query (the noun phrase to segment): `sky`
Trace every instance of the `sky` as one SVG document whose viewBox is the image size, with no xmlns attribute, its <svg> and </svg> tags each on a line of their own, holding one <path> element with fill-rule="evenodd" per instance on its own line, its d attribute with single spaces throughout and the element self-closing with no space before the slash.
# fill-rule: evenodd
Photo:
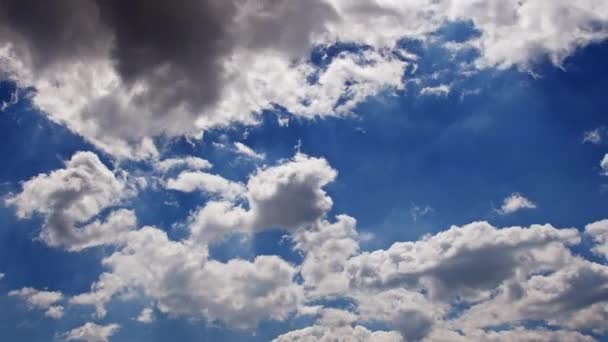
<svg viewBox="0 0 608 342">
<path fill-rule="evenodd" d="M 172 1 L 0 0 L 0 257 L 0 336 L 7 341 L 349 341 L 372 342 L 419 341 L 608 341 L 608 97 L 608 2 L 601 0 L 309 0 L 178 0 Z"/>
</svg>

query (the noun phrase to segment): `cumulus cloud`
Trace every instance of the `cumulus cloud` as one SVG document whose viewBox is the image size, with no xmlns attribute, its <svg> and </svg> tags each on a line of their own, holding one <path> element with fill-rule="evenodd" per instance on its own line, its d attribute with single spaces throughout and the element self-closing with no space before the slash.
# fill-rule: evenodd
<svg viewBox="0 0 608 342">
<path fill-rule="evenodd" d="M 136 226 L 136 219 L 133 211 L 121 209 L 111 212 L 104 220 L 96 219 L 90 222 L 103 210 L 119 204 L 125 198 L 132 194 L 132 190 L 121 176 L 116 175 L 104 165 L 93 152 L 78 152 L 66 163 L 64 168 L 45 174 L 41 174 L 23 183 L 21 192 L 6 198 L 6 204 L 16 207 L 17 216 L 21 219 L 29 218 L 34 214 L 41 214 L 45 219 L 38 237 L 50 246 L 64 248 L 68 250 L 75 251 L 94 246 L 115 242 L 127 231 Z"/>
<path fill-rule="evenodd" d="M 514 193 L 503 200 L 503 204 L 500 208 L 495 211 L 502 215 L 506 215 L 514 213 L 523 209 L 535 209 L 537 205 L 522 195 L 517 193 Z"/>
<path fill-rule="evenodd" d="M 585 228 L 585 232 L 590 236 L 596 244 L 593 248 L 592 251 L 601 256 L 608 258 L 608 220 L 604 219 L 587 225 Z"/>
<path fill-rule="evenodd" d="M 61 336 L 64 340 L 69 341 L 99 342 L 108 342 L 112 336 L 120 329 L 120 325 L 116 324 L 100 325 L 94 323 L 88 322 L 83 325 L 79 327 L 73 329 L 65 333 Z"/>
<path fill-rule="evenodd" d="M 316 325 L 299 330 L 292 331 L 277 337 L 273 342 L 314 341 L 327 342 L 341 340 L 364 342 L 399 342 L 404 341 L 399 333 L 392 331 L 369 331 L 366 327 L 352 324 L 356 321 L 356 316 L 346 311 L 331 309 L 325 309 Z"/>
<path fill-rule="evenodd" d="M 325 159 L 310 157 L 298 152 L 292 159 L 278 165 L 259 169 L 249 177 L 246 187 L 245 197 L 249 206 L 248 210 L 231 202 L 209 202 L 191 217 L 190 227 L 193 237 L 208 241 L 225 234 L 239 231 L 244 232 L 253 232 L 271 228 L 281 228 L 289 230 L 294 230 L 303 225 L 310 224 L 324 217 L 333 204 L 332 200 L 322 188 L 335 179 L 337 173 L 328 163 Z"/>
<path fill-rule="evenodd" d="M 124 248 L 104 259 L 103 263 L 108 269 L 92 287 L 91 291 L 71 298 L 70 303 L 81 305 L 95 305 L 100 316 L 105 314 L 104 305 L 117 295 L 137 291 L 147 298 L 154 301 L 160 311 L 167 314 L 206 318 L 210 321 L 221 321 L 235 328 L 251 328 L 261 321 L 270 319 L 283 320 L 287 318 L 289 313 L 294 311 L 303 298 L 300 287 L 292 281 L 297 271 L 294 267 L 276 256 L 257 256 L 254 261 L 234 260 L 224 263 L 213 260 L 208 260 L 206 248 L 191 241 L 171 241 L 164 231 L 151 227 L 145 227 L 140 230 L 129 233 L 128 241 Z"/>
<path fill-rule="evenodd" d="M 600 167 L 603 175 L 608 175 L 608 154 L 606 154 L 603 158 L 600 163 Z"/>
<path fill-rule="evenodd" d="M 347 115 L 367 98 L 388 89 L 403 89 L 403 75 L 407 63 L 397 55 L 407 55 L 396 42 L 405 37 L 428 40 L 438 28 L 452 21 L 471 22 L 480 35 L 465 44 L 479 50 L 478 68 L 517 66 L 525 70 L 546 57 L 558 66 L 579 47 L 605 39 L 608 35 L 608 7 L 602 0 L 495 1 L 419 0 L 414 2 L 325 0 L 297 1 L 214 0 L 165 2 L 161 1 L 123 1 L 62 0 L 50 5 L 31 1 L 4 0 L 0 5 L 0 55 L 8 75 L 23 87 L 34 87 L 33 103 L 52 119 L 84 137 L 106 152 L 121 158 L 149 158 L 158 154 L 150 137 L 161 136 L 199 135 L 201 131 L 212 127 L 258 123 L 261 111 L 279 106 L 300 117 Z M 309 51 L 315 47 L 331 45 L 337 42 L 354 43 L 367 48 L 339 54 L 322 67 L 308 61 Z M 445 86 L 428 89 L 422 93 L 446 95 Z"/>
<path fill-rule="evenodd" d="M 174 241 L 161 229 L 149 226 L 138 229 L 115 230 L 101 227 L 111 225 L 113 215 L 133 215 L 127 210 L 112 211 L 106 220 L 89 219 L 84 227 L 91 241 L 98 241 L 97 233 L 113 232 L 115 249 L 101 261 L 105 270 L 86 292 L 67 298 L 69 304 L 95 306 L 98 317 L 105 315 L 107 303 L 136 297 L 150 304 L 134 319 L 145 324 L 154 320 L 154 308 L 165 315 L 201 319 L 211 323 L 221 323 L 236 329 L 253 329 L 262 321 L 275 320 L 284 321 L 297 314 L 317 316 L 317 322 L 310 326 L 277 336 L 277 341 L 306 340 L 329 340 L 344 336 L 363 341 L 425 340 L 430 341 L 475 340 L 550 340 L 554 339 L 591 340 L 587 333 L 604 334 L 608 310 L 608 266 L 590 261 L 572 253 L 571 247 L 580 243 L 582 235 L 577 229 L 538 225 L 499 228 L 483 221 L 455 227 L 413 241 L 397 242 L 385 249 L 366 251 L 361 248 L 362 235 L 358 232 L 355 218 L 343 214 L 328 218 L 333 202 L 324 188 L 337 177 L 337 171 L 324 159 L 297 153 L 294 157 L 256 170 L 251 174 L 238 199 L 210 199 L 188 219 L 188 236 Z M 286 230 L 295 250 L 302 255 L 301 264 L 294 265 L 276 256 L 257 256 L 251 260 L 235 259 L 220 262 L 209 256 L 208 245 L 225 235 L 236 232 L 249 234 L 274 228 Z M 49 317 L 61 317 L 63 295 L 27 289 L 11 292 L 36 308 L 45 309 Z M 99 326 L 86 325 L 69 333 L 76 338 L 107 339 L 115 329 L 99 330 Z M 587 225 L 586 232 L 596 243 L 595 252 L 604 254 L 604 220 Z M 112 202 L 96 194 L 93 209 L 71 221 L 84 220 Z M 65 168 L 33 179 L 63 180 L 75 166 L 69 162 Z M 23 194 L 12 197 L 16 207 L 26 213 L 40 205 L 15 199 Z M 326 299 L 345 299 L 351 304 L 340 310 L 323 304 Z M 526 328 L 526 321 L 557 328 L 552 331 Z M 94 162 L 87 164 L 85 175 L 103 167 Z M 108 169 L 101 181 L 117 180 Z M 78 239 L 71 249 L 87 248 Z M 511 327 L 505 331 L 491 330 L 500 326 Z M 373 331 L 378 324 L 388 331 Z M 36 187 L 40 194 L 46 194 L 42 187 Z"/>
<path fill-rule="evenodd" d="M 11 290 L 8 295 L 19 298 L 25 302 L 29 309 L 36 309 L 45 310 L 45 315 L 56 320 L 64 316 L 64 310 L 63 306 L 57 304 L 64 300 L 64 295 L 58 291 L 49 291 L 37 290 L 30 287 L 26 287 L 19 290 Z"/>
</svg>

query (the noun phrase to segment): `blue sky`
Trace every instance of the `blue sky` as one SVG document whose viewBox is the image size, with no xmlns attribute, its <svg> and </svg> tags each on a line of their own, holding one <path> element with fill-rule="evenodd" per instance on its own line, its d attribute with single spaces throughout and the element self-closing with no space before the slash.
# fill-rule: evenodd
<svg viewBox="0 0 608 342">
<path fill-rule="evenodd" d="M 491 13 L 511 13 L 488 0 L 473 8 L 433 7 L 414 33 L 409 26 L 372 26 L 365 35 L 356 24 L 373 19 L 340 1 L 318 1 L 269 9 L 267 27 L 252 19 L 250 30 L 212 33 L 231 47 L 216 48 L 211 38 L 191 33 L 187 4 L 176 4 L 176 22 L 165 22 L 166 35 L 179 35 L 172 45 L 144 27 L 159 20 L 135 5 L 129 14 L 143 18 L 139 23 L 122 23 L 119 15 L 98 19 L 115 43 L 104 56 L 105 34 L 53 36 L 56 32 L 38 32 L 9 5 L 0 4 L 0 16 L 15 18 L 0 26 L 10 32 L 0 42 L 14 44 L 2 53 L 0 132 L 2 137 L 0 179 L 0 334 L 8 341 L 80 340 L 85 341 L 270 341 L 329 340 L 333 337 L 365 341 L 608 340 L 604 322 L 608 315 L 608 220 L 608 162 L 602 162 L 608 147 L 608 63 L 608 7 L 592 1 L 554 3 L 531 0 L 520 6 L 508 26 Z M 563 13 L 562 23 L 528 41 L 527 20 L 552 18 Z M 378 9 L 406 19 L 415 9 L 393 7 L 380 1 Z M 341 25 L 312 15 L 316 12 L 341 16 Z M 58 39 L 57 47 L 46 47 L 37 40 L 46 35 Z M 146 58 L 133 65 L 131 51 L 144 51 Z M 54 9 L 47 20 L 62 18 L 65 8 Z M 204 53 L 192 47 L 194 42 L 212 46 Z M 275 37 L 272 26 L 282 27 L 287 36 Z M 250 58 L 231 75 L 233 65 Z M 26 6 L 17 10 L 34 12 L 41 9 Z M 179 56 L 186 50 L 194 59 Z M 289 24 L 298 17 L 302 25 Z"/>
</svg>

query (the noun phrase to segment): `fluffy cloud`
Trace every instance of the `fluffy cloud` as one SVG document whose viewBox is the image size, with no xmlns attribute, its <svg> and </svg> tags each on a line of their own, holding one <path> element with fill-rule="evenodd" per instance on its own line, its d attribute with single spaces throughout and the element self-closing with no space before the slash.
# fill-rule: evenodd
<svg viewBox="0 0 608 342">
<path fill-rule="evenodd" d="M 97 219 L 88 223 L 103 210 L 118 204 L 133 192 L 127 185 L 125 179 L 118 177 L 104 165 L 93 152 L 78 152 L 65 164 L 65 168 L 54 171 L 48 174 L 41 174 L 23 183 L 21 192 L 6 199 L 7 204 L 16 207 L 18 217 L 22 219 L 31 217 L 34 213 L 44 216 L 44 223 L 38 238 L 51 246 L 64 248 L 68 250 L 76 251 L 89 247 L 115 242 L 127 231 L 135 227 L 136 219 L 133 212 L 128 210 L 119 210 L 112 212 L 103 220 Z"/>
<path fill-rule="evenodd" d="M 334 309 L 327 309 L 323 311 L 322 316 L 316 325 L 299 330 L 292 331 L 280 336 L 273 340 L 275 342 L 291 342 L 295 341 L 310 342 L 314 341 L 325 342 L 336 341 L 341 340 L 363 342 L 399 342 L 404 341 L 399 333 L 392 331 L 371 331 L 364 327 L 359 325 L 352 325 L 356 320 L 356 316 L 348 312 Z"/>
<path fill-rule="evenodd" d="M 122 293 L 139 293 L 155 302 L 160 311 L 172 315 L 184 315 L 190 317 L 201 317 L 211 321 L 220 321 L 236 328 L 251 328 L 261 321 L 270 319 L 283 320 L 296 309 L 302 299 L 302 292 L 299 286 L 292 281 L 297 271 L 294 267 L 276 256 L 260 256 L 251 262 L 243 260 L 234 260 L 224 263 L 208 259 L 205 247 L 188 241 L 171 241 L 163 231 L 152 227 L 146 227 L 130 233 L 125 247 L 102 260 L 108 269 L 91 288 L 91 292 L 79 295 L 71 299 L 71 304 L 96 305 L 99 314 L 105 314 L 104 305 L 115 296 Z"/>
<path fill-rule="evenodd" d="M 222 235 L 238 231 L 247 232 L 252 232 L 270 228 L 282 228 L 290 230 L 294 230 L 303 225 L 310 224 L 324 217 L 333 204 L 332 199 L 324 192 L 323 187 L 335 179 L 337 172 L 329 165 L 325 159 L 311 157 L 298 153 L 290 160 L 278 165 L 261 169 L 251 176 L 247 183 L 245 196 L 249 206 L 249 210 L 229 202 L 209 202 L 191 217 L 190 227 L 194 238 L 209 241 Z"/>
<path fill-rule="evenodd" d="M 589 224 L 585 228 L 585 232 L 593 239 L 596 244 L 597 245 L 593 247 L 592 251 L 599 255 L 604 256 L 608 259 L 608 220 L 605 219 Z"/>
<path fill-rule="evenodd" d="M 603 0 L 472 1 L 452 0 L 419 0 L 402 3 L 387 0 L 369 1 L 329 0 L 299 1 L 209 0 L 192 2 L 181 0 L 168 4 L 162 1 L 135 1 L 125 4 L 120 1 L 62 0 L 51 6 L 33 1 L 5 0 L 0 5 L 0 55 L 8 75 L 23 87 L 34 86 L 33 102 L 52 119 L 84 137 L 106 152 L 121 158 L 146 158 L 158 155 L 150 136 L 200 135 L 201 131 L 212 127 L 258 123 L 260 111 L 278 106 L 300 117 L 347 115 L 362 101 L 387 89 L 402 89 L 405 63 L 397 43 L 403 36 L 431 40 L 432 33 L 447 23 L 455 21 L 471 22 L 480 35 L 465 44 L 480 50 L 477 67 L 528 68 L 545 57 L 559 65 L 579 47 L 605 39 L 608 35 L 608 7 Z M 344 52 L 319 66 L 308 61 L 308 52 L 314 47 L 331 45 L 337 42 L 353 43 L 367 47 L 359 51 Z M 444 88 L 429 89 L 430 94 L 445 94 Z M 162 29 L 155 24 L 163 21 Z"/>
<path fill-rule="evenodd" d="M 28 308 L 45 310 L 45 316 L 56 319 L 63 317 L 64 311 L 63 306 L 57 304 L 62 301 L 63 301 L 64 297 L 62 293 L 57 291 L 43 291 L 28 287 L 26 287 L 19 290 L 10 291 L 8 295 L 11 296 L 18 297 L 26 302 Z"/>
<path fill-rule="evenodd" d="M 108 342 L 111 336 L 113 335 L 120 329 L 120 325 L 116 324 L 100 325 L 88 322 L 83 325 L 79 327 L 73 329 L 61 335 L 67 341 L 101 342 Z"/>
<path fill-rule="evenodd" d="M 580 243 L 582 237 L 577 229 L 559 229 L 549 225 L 497 228 L 486 222 L 476 222 L 423 237 L 415 241 L 397 242 L 385 249 L 362 251 L 355 218 L 345 215 L 327 217 L 334 203 L 324 189 L 338 175 L 326 160 L 298 153 L 292 158 L 254 171 L 240 191 L 240 198 L 211 199 L 188 219 L 189 235 L 179 240 L 171 240 L 166 232 L 154 227 L 135 228 L 133 213 L 124 209 L 112 211 L 105 220 L 95 218 L 97 212 L 112 205 L 125 194 L 127 186 L 91 154 L 81 152 L 66 164 L 66 168 L 39 176 L 25 183 L 23 192 L 8 199 L 23 218 L 35 211 L 51 217 L 57 209 L 72 222 L 87 222 L 78 229 L 87 239 L 71 239 L 68 250 L 79 250 L 102 242 L 115 244 L 115 249 L 101 261 L 105 270 L 87 292 L 68 298 L 70 305 L 94 305 L 99 316 L 106 315 L 106 305 L 113 300 L 137 297 L 151 304 L 135 319 L 143 323 L 152 322 L 154 310 L 167 315 L 203 319 L 210 323 L 218 322 L 237 329 L 251 329 L 266 320 L 284 321 L 296 314 L 315 315 L 318 319 L 314 325 L 278 336 L 276 341 L 307 340 L 329 340 L 344 336 L 361 341 L 390 341 L 413 340 L 441 341 L 460 340 L 538 340 L 565 339 L 585 341 L 591 339 L 586 332 L 605 333 L 604 323 L 608 317 L 608 266 L 592 262 L 572 253 L 570 247 Z M 302 257 L 301 265 L 293 265 L 277 256 L 258 256 L 250 260 L 234 259 L 222 262 L 209 257 L 208 245 L 225 235 L 236 232 L 249 234 L 272 228 L 284 229 Z M 12 292 L 34 307 L 46 310 L 49 317 L 61 317 L 63 295 L 26 289 Z M 603 254 L 605 223 L 600 221 L 587 225 L 586 232 L 597 244 L 593 251 Z M 86 325 L 71 332 L 72 336 L 100 336 L 106 340 L 114 330 Z M 75 194 L 66 206 L 55 205 L 53 198 L 70 184 Z M 326 299 L 345 299 L 351 304 L 342 311 L 322 305 Z M 167 172 L 178 167 L 207 167 L 197 159 L 192 162 L 168 162 Z M 554 331 L 524 328 L 526 321 L 559 328 Z M 390 331 L 372 331 L 378 323 Z M 513 327 L 503 331 L 491 330 L 499 326 Z M 69 211 L 70 206 L 78 207 L 81 211 Z"/>
<path fill-rule="evenodd" d="M 537 205 L 522 195 L 515 193 L 504 199 L 501 207 L 495 211 L 502 215 L 506 215 L 514 213 L 523 209 L 535 209 Z"/>
<path fill-rule="evenodd" d="M 606 154 L 603 158 L 600 163 L 600 165 L 602 172 L 603 175 L 608 175 L 608 154 Z"/>
</svg>

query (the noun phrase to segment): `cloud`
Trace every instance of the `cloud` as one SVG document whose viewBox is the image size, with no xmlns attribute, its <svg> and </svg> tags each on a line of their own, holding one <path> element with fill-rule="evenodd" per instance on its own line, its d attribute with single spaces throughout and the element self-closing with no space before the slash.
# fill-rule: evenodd
<svg viewBox="0 0 608 342">
<path fill-rule="evenodd" d="M 73 329 L 61 335 L 62 338 L 67 341 L 74 341 L 97 342 L 108 342 L 111 336 L 115 334 L 120 328 L 120 325 L 116 324 L 100 325 L 94 323 L 88 322 L 83 325 L 79 327 Z"/>
<path fill-rule="evenodd" d="M 154 165 L 155 169 L 162 173 L 166 173 L 175 169 L 184 168 L 190 170 L 205 170 L 210 169 L 213 165 L 209 161 L 196 157 L 187 156 L 182 158 L 171 158 L 156 162 Z"/>
<path fill-rule="evenodd" d="M 449 94 L 450 90 L 450 86 L 448 85 L 443 84 L 438 86 L 432 87 L 424 87 L 420 92 L 421 95 L 434 96 L 446 96 Z"/>
<path fill-rule="evenodd" d="M 418 219 L 434 213 L 435 210 L 431 207 L 427 205 L 422 207 L 415 204 L 412 204 L 410 208 L 410 215 L 412 219 L 415 223 Z"/>
<path fill-rule="evenodd" d="M 608 175 L 608 154 L 606 154 L 603 158 L 600 163 L 600 165 L 602 172 L 603 175 Z"/>
<path fill-rule="evenodd" d="M 503 200 L 503 204 L 500 208 L 495 211 L 502 215 L 506 215 L 514 213 L 523 209 L 533 209 L 537 208 L 536 204 L 531 201 L 522 195 L 517 193 L 514 193 L 508 197 Z"/>
<path fill-rule="evenodd" d="M 593 241 L 597 244 L 593 247 L 592 251 L 597 254 L 604 257 L 608 258 L 608 220 L 604 219 L 587 225 L 585 228 L 585 233 L 592 237 Z"/>
<path fill-rule="evenodd" d="M 175 178 L 167 180 L 165 186 L 167 189 L 185 192 L 192 192 L 198 190 L 211 195 L 215 195 L 225 199 L 233 200 L 244 195 L 245 191 L 244 185 L 236 182 L 230 181 L 220 176 L 203 172 L 194 172 L 186 171 L 181 173 Z"/>
<path fill-rule="evenodd" d="M 151 323 L 155 321 L 154 310 L 151 308 L 144 308 L 137 317 L 136 320 L 141 323 L 146 324 L 147 324 Z"/>
<path fill-rule="evenodd" d="M 602 0 L 585 0 L 575 4 L 567 0 L 517 1 L 488 1 L 422 0 L 411 3 L 397 3 L 385 0 L 371 2 L 336 0 L 293 1 L 214 0 L 165 2 L 136 0 L 126 4 L 122 1 L 61 0 L 51 5 L 32 1 L 5 0 L 0 5 L 0 51 L 7 74 L 22 87 L 35 87 L 32 102 L 52 119 L 81 135 L 104 151 L 118 158 L 140 159 L 158 156 L 151 136 L 198 136 L 203 130 L 240 124 L 257 124 L 262 111 L 280 107 L 299 117 L 348 116 L 362 101 L 383 91 L 404 88 L 403 77 L 407 63 L 399 55 L 410 55 L 396 44 L 403 38 L 429 40 L 437 29 L 453 21 L 471 22 L 480 35 L 464 44 L 480 51 L 475 63 L 478 68 L 495 67 L 505 69 L 514 66 L 528 70 L 547 57 L 558 66 L 578 48 L 608 38 L 608 7 Z M 353 43 L 365 49 L 338 54 L 321 67 L 307 60 L 312 48 L 328 46 L 340 42 Z M 428 88 L 424 93 L 439 95 L 446 94 L 446 87 Z"/>
<path fill-rule="evenodd" d="M 326 213 L 334 203 L 322 188 L 335 179 L 337 173 L 328 163 L 325 159 L 310 157 L 298 152 L 293 158 L 278 165 L 259 169 L 249 177 L 246 187 L 245 197 L 249 206 L 248 210 L 239 205 L 228 202 L 210 202 L 198 210 L 191 218 L 190 227 L 193 237 L 208 241 L 229 233 L 240 232 L 254 232 L 271 228 L 281 228 L 289 230 L 294 230 L 303 225 L 310 224 L 324 217 Z"/>
<path fill-rule="evenodd" d="M 105 316 L 107 305 L 113 301 L 136 298 L 150 304 L 135 319 L 143 323 L 153 320 L 155 310 L 167 316 L 203 319 L 210 324 L 219 323 L 235 329 L 253 329 L 264 321 L 285 321 L 296 315 L 316 316 L 317 322 L 308 327 L 289 332 L 277 337 L 277 341 L 329 339 L 346 336 L 366 341 L 441 340 L 493 340 L 510 339 L 549 340 L 557 338 L 589 340 L 588 332 L 604 334 L 608 308 L 608 267 L 574 255 L 570 248 L 581 243 L 581 234 L 577 229 L 538 225 L 498 228 L 486 222 L 476 222 L 428 235 L 414 241 L 397 242 L 385 249 L 366 251 L 359 245 L 364 236 L 358 232 L 355 218 L 342 214 L 329 218 L 333 201 L 324 188 L 337 177 L 337 171 L 324 159 L 297 153 L 294 157 L 270 166 L 260 167 L 250 175 L 239 199 L 208 200 L 187 220 L 188 236 L 173 241 L 162 229 L 146 226 L 138 229 L 112 230 L 114 248 L 102 261 L 104 271 L 87 291 L 65 299 L 71 305 L 94 305 L 98 316 Z M 267 229 L 283 229 L 302 259 L 300 265 L 294 265 L 275 255 L 261 255 L 251 259 L 214 260 L 209 254 L 209 245 L 232 233 L 252 234 Z M 586 226 L 586 232 L 597 244 L 593 250 L 602 254 L 604 223 L 599 221 Z M 59 317 L 63 314 L 62 294 L 36 306 L 47 310 L 47 315 Z M 68 163 L 65 168 L 39 177 L 43 179 L 62 179 L 75 166 Z M 97 232 L 104 223 L 95 219 L 85 225 L 85 231 Z M 349 304 L 340 310 L 330 307 L 325 300 L 347 300 Z M 33 298 L 40 291 L 24 290 L 22 297 L 37 303 Z M 111 222 L 112 213 L 128 215 L 129 211 L 122 209 L 110 213 L 105 223 Z M 73 336 L 83 336 L 90 327 L 75 331 Z M 107 203 L 97 200 L 93 212 Z M 527 322 L 537 322 L 538 328 L 527 328 Z M 113 177 L 96 177 L 102 184 Z M 88 162 L 88 172 L 99 169 Z M 543 330 L 544 326 L 555 327 L 554 331 Z M 78 241 L 73 246 L 87 248 Z M 507 331 L 492 329 L 505 326 Z M 373 328 L 382 326 L 386 331 Z"/>
<path fill-rule="evenodd" d="M 294 267 L 276 256 L 258 256 L 253 261 L 233 260 L 223 263 L 213 260 L 208 260 L 205 246 L 187 240 L 181 242 L 169 240 L 165 232 L 153 227 L 145 227 L 139 230 L 129 233 L 128 241 L 123 248 L 104 259 L 103 263 L 108 269 L 91 288 L 91 292 L 81 294 L 71 298 L 70 303 L 78 305 L 96 305 L 98 314 L 105 315 L 104 307 L 114 296 L 135 291 L 155 302 L 160 311 L 167 314 L 206 318 L 211 322 L 218 321 L 224 322 L 234 328 L 253 328 L 262 320 L 285 320 L 289 313 L 294 311 L 303 298 L 300 287 L 292 281 L 297 271 Z"/>
<path fill-rule="evenodd" d="M 132 211 L 122 209 L 109 213 L 105 220 L 97 219 L 91 222 L 102 210 L 120 204 L 122 200 L 131 195 L 133 190 L 129 188 L 125 179 L 118 177 L 104 165 L 93 152 L 78 152 L 66 163 L 64 168 L 45 174 L 41 174 L 23 183 L 21 192 L 8 197 L 5 202 L 16 208 L 18 218 L 24 219 L 38 213 L 45 218 L 38 238 L 50 246 L 63 248 L 73 251 L 114 242 L 125 232 L 136 226 L 136 218 Z"/>
<path fill-rule="evenodd" d="M 588 143 L 596 145 L 601 144 L 605 137 L 606 137 L 607 131 L 606 127 L 599 127 L 592 130 L 586 131 L 583 134 L 582 144 L 587 143 Z"/>
<path fill-rule="evenodd" d="M 26 302 L 29 309 L 38 309 L 45 310 L 45 316 L 56 319 L 63 317 L 64 311 L 63 306 L 57 304 L 62 301 L 63 301 L 64 297 L 62 293 L 57 291 L 41 291 L 30 287 L 26 287 L 19 290 L 13 290 L 8 293 L 9 296 L 18 297 Z"/>
<path fill-rule="evenodd" d="M 237 153 L 250 158 L 255 159 L 261 160 L 265 159 L 265 154 L 256 152 L 245 144 L 239 142 L 235 142 L 234 145 L 236 149 Z"/>
<path fill-rule="evenodd" d="M 370 331 L 365 327 L 358 325 L 352 325 L 356 320 L 356 316 L 346 311 L 331 309 L 326 309 L 322 312 L 322 316 L 316 325 L 299 330 L 295 330 L 282 335 L 272 341 L 277 342 L 308 341 L 321 341 L 325 342 L 341 340 L 369 342 L 399 342 L 404 341 L 399 333 L 392 331 Z"/>
</svg>

